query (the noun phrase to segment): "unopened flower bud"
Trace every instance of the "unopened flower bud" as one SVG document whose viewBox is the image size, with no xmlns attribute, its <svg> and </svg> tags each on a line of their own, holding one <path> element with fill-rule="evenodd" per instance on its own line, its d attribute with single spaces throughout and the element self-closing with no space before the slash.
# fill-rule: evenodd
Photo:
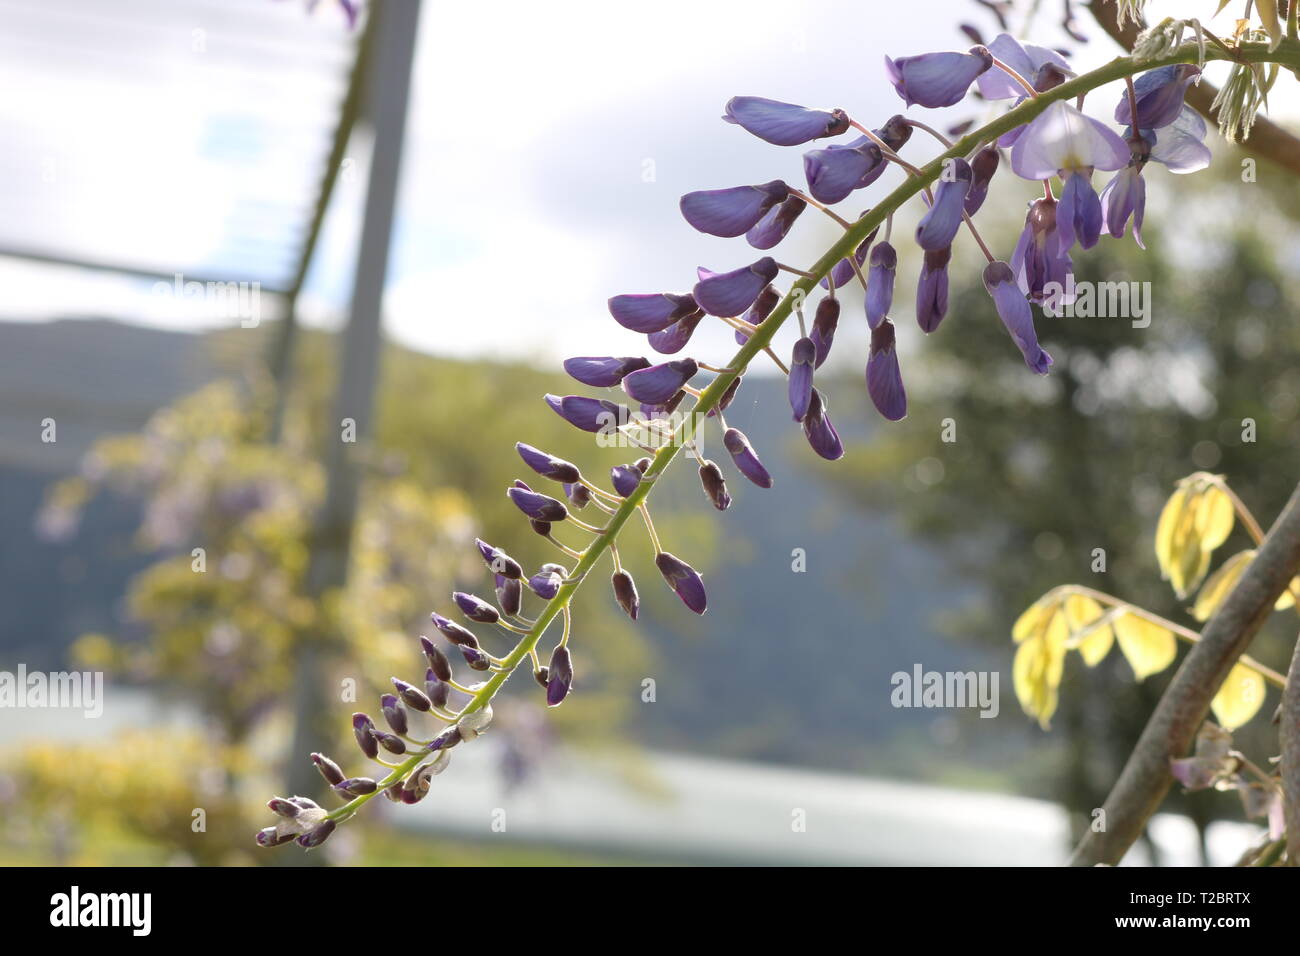
<svg viewBox="0 0 1300 956">
<path fill-rule="evenodd" d="M 639 598 L 634 581 L 631 575 L 621 568 L 612 575 L 612 584 L 616 599 L 625 612 L 631 619 L 636 620 L 639 610 Z"/>
<path fill-rule="evenodd" d="M 403 740 L 395 735 L 375 729 L 374 733 L 379 744 L 382 748 L 390 753 L 398 755 L 406 753 L 406 746 Z"/>
<path fill-rule="evenodd" d="M 381 697 L 381 707 L 386 720 L 392 730 L 397 734 L 403 734 L 407 733 L 409 726 L 407 713 L 401 701 L 395 695 L 387 694 Z"/>
<path fill-rule="evenodd" d="M 370 717 L 362 713 L 354 713 L 353 718 L 354 734 L 359 747 L 366 756 L 372 759 L 378 755 L 378 743 L 374 733 L 374 725 Z"/>
<path fill-rule="evenodd" d="M 720 511 L 726 510 L 730 506 L 732 499 L 727 489 L 724 477 L 714 461 L 706 460 L 699 468 L 698 474 L 706 494 L 716 509 Z"/>
<path fill-rule="evenodd" d="M 550 660 L 547 684 L 547 706 L 557 706 L 564 700 L 570 691 L 573 679 L 573 674 L 570 654 L 566 645 L 560 645 L 555 648 Z"/>
<path fill-rule="evenodd" d="M 280 816 L 292 819 L 298 816 L 301 811 L 301 808 L 287 799 L 279 797 L 274 797 L 269 801 L 267 805 L 270 810 Z"/>
<path fill-rule="evenodd" d="M 377 789 L 376 781 L 367 777 L 347 778 L 339 784 L 335 785 L 334 789 L 354 796 L 360 796 L 372 793 Z"/>
<path fill-rule="evenodd" d="M 310 849 L 320 846 L 336 829 L 335 820 L 327 819 L 308 832 L 303 834 L 297 838 L 298 845 L 306 849 Z"/>
<path fill-rule="evenodd" d="M 425 691 L 434 707 L 445 708 L 447 703 L 449 692 L 449 685 L 438 677 L 431 667 L 426 671 L 425 680 Z"/>
<path fill-rule="evenodd" d="M 427 636 L 421 636 L 420 642 L 431 671 L 441 681 L 448 681 L 452 679 L 452 670 L 449 662 L 444 653 Z"/>
<path fill-rule="evenodd" d="M 393 676 L 391 680 L 403 702 L 414 709 L 426 713 L 431 707 L 431 702 L 424 693 L 410 684 Z"/>
<path fill-rule="evenodd" d="M 320 753 L 312 753 L 312 759 L 318 770 L 329 785 L 340 783 L 345 777 L 341 769 L 334 761 Z"/>
</svg>

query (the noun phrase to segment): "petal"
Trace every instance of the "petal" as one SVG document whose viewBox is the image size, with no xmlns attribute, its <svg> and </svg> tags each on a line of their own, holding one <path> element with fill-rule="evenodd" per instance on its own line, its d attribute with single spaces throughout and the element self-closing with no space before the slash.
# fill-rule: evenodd
<svg viewBox="0 0 1300 956">
<path fill-rule="evenodd" d="M 629 372 L 648 367 L 650 363 L 642 357 L 575 357 L 564 360 L 563 366 L 566 372 L 577 381 L 593 387 L 612 387 L 618 385 Z"/>
<path fill-rule="evenodd" d="M 843 445 L 827 413 L 826 404 L 820 392 L 814 387 L 808 412 L 803 419 L 803 430 L 811 448 L 820 456 L 828 460 L 837 460 L 844 455 Z"/>
<path fill-rule="evenodd" d="M 516 443 L 516 449 L 525 463 L 540 475 L 560 482 L 571 483 L 579 481 L 581 477 L 579 469 L 572 464 L 524 443 Z"/>
<path fill-rule="evenodd" d="M 804 171 L 812 196 L 820 202 L 828 204 L 836 203 L 847 197 L 873 169 L 883 163 L 879 148 L 872 143 L 858 148 L 835 146 L 810 151 L 804 154 Z"/>
<path fill-rule="evenodd" d="M 1172 124 L 1155 132 L 1156 141 L 1149 158 L 1164 165 L 1172 172 L 1182 174 L 1195 172 L 1208 167 L 1212 157 L 1211 150 L 1203 143 L 1207 128 L 1204 119 L 1190 107 L 1184 107 L 1178 119 Z"/>
<path fill-rule="evenodd" d="M 868 362 L 866 368 L 866 382 L 869 395 L 880 414 L 888 420 L 895 421 L 905 418 L 907 403 L 895 346 L 895 331 L 892 322 L 886 320 L 873 331 Z"/>
<path fill-rule="evenodd" d="M 694 299 L 705 312 L 718 316 L 737 316 L 744 312 L 756 299 L 762 291 L 776 276 L 778 269 L 774 260 L 769 257 L 765 257 L 752 264 L 724 273 L 715 273 L 700 269 L 700 278 L 693 290 Z"/>
<path fill-rule="evenodd" d="M 773 482 L 770 474 L 758 458 L 745 435 L 738 429 L 728 428 L 724 435 L 724 444 L 738 470 L 753 483 L 763 488 L 770 488 Z"/>
<path fill-rule="evenodd" d="M 629 413 L 626 407 L 613 402 L 574 395 L 561 397 L 549 394 L 544 398 L 554 411 L 571 424 L 585 431 L 596 433 L 612 431 L 629 419 Z"/>
<path fill-rule="evenodd" d="M 928 334 L 935 331 L 945 316 L 948 304 L 948 277 L 947 268 L 951 255 L 951 246 L 925 254 L 923 264 L 918 281 L 915 310 L 918 324 L 922 330 Z"/>
<path fill-rule="evenodd" d="M 799 338 L 793 347 L 788 383 L 788 396 L 795 421 L 802 421 L 807 412 L 810 401 L 813 382 L 813 372 L 816 353 L 815 345 L 809 337 Z"/>
<path fill-rule="evenodd" d="M 1059 101 L 1050 105 L 1027 126 L 1012 148 L 1011 163 L 1016 174 L 1026 179 L 1037 180 L 1049 178 L 1064 170 L 1084 169 L 1088 167 L 1109 171 L 1121 168 L 1130 161 L 1130 147 L 1117 133 L 1065 102 Z"/>
<path fill-rule="evenodd" d="M 1045 374 L 1052 363 L 1050 355 L 1039 346 L 1034 326 L 1031 307 L 1017 286 L 1010 268 L 1006 263 L 998 261 L 989 264 L 984 271 L 983 278 L 986 289 L 993 298 L 1000 318 L 1021 352 L 1028 367 L 1039 374 Z"/>
<path fill-rule="evenodd" d="M 969 53 L 950 51 L 928 53 L 894 60 L 886 57 L 887 72 L 897 92 L 909 106 L 918 105 L 928 108 L 937 108 L 954 105 L 964 98 L 971 84 L 993 64 L 989 51 L 981 47 L 973 47 Z"/>
<path fill-rule="evenodd" d="M 785 201 L 788 195 L 788 187 L 780 179 L 764 184 L 691 192 L 682 197 L 679 204 L 684 217 L 692 227 L 701 232 L 719 237 L 734 238 L 744 234 L 758 223 L 772 207 Z"/>
<path fill-rule="evenodd" d="M 1146 72 L 1137 78 L 1134 83 L 1137 105 L 1137 122 L 1133 120 L 1132 104 L 1127 92 L 1122 93 L 1114 114 L 1115 120 L 1122 125 L 1129 126 L 1135 125 L 1143 129 L 1157 129 L 1171 124 L 1178 118 L 1183 108 L 1186 89 L 1200 74 L 1200 68 L 1187 64 L 1176 64 Z"/>
<path fill-rule="evenodd" d="M 1067 73 L 1071 73 L 1068 62 L 1055 51 L 1031 44 L 1021 44 L 1007 33 L 1001 33 L 987 47 L 992 55 L 1015 70 L 1019 75 L 1032 82 L 1040 69 L 1046 64 L 1052 64 Z M 1021 84 L 996 66 L 978 77 L 978 86 L 981 94 L 989 100 L 1023 97 L 1026 92 Z"/>
<path fill-rule="evenodd" d="M 919 222 L 915 234 L 918 245 L 924 250 L 933 251 L 950 246 L 963 220 L 964 205 L 973 177 L 972 169 L 964 159 L 956 158 L 945 165 L 942 179 L 935 188 L 933 204 Z"/>
<path fill-rule="evenodd" d="M 782 203 L 772 208 L 751 228 L 746 233 L 746 239 L 752 247 L 763 250 L 773 248 L 784 238 L 795 221 L 807 206 L 806 202 L 798 196 L 790 196 Z"/>
<path fill-rule="evenodd" d="M 849 119 L 841 109 L 829 110 L 810 109 L 761 97 L 737 96 L 728 100 L 723 120 L 740 126 L 758 137 L 776 145 L 789 146 L 799 145 L 818 138 L 839 135 L 849 128 Z"/>
<path fill-rule="evenodd" d="M 873 329 L 878 326 L 892 307 L 892 302 L 897 260 L 897 253 L 888 241 L 882 241 L 873 248 L 870 255 L 870 263 L 867 288 L 865 296 L 865 308 L 869 326 Z"/>
<path fill-rule="evenodd" d="M 609 311 L 619 324 L 635 332 L 648 333 L 661 331 L 680 319 L 696 311 L 697 305 L 690 295 L 663 293 L 646 294 L 627 294 L 615 296 L 608 300 Z"/>
<path fill-rule="evenodd" d="M 673 354 L 685 347 L 704 316 L 702 311 L 698 310 L 693 313 L 679 320 L 664 330 L 647 335 L 647 341 L 652 349 L 662 354 Z"/>
<path fill-rule="evenodd" d="M 810 335 L 815 347 L 815 359 L 814 368 L 820 368 L 828 356 L 834 339 L 840 313 L 840 300 L 827 296 L 820 301 L 814 317 L 813 328 Z"/>
<path fill-rule="evenodd" d="M 693 359 L 687 358 L 649 367 L 632 372 L 623 379 L 623 389 L 632 398 L 638 402 L 655 405 L 667 403 L 698 371 L 698 365 Z"/>
<path fill-rule="evenodd" d="M 707 609 L 707 597 L 701 576 L 687 564 L 668 552 L 660 552 L 656 555 L 655 563 L 668 584 L 690 610 L 697 614 L 703 614 Z"/>
<path fill-rule="evenodd" d="M 633 493 L 641 480 L 641 472 L 630 465 L 616 465 L 611 470 L 611 482 L 616 492 L 622 497 L 626 497 Z"/>
</svg>

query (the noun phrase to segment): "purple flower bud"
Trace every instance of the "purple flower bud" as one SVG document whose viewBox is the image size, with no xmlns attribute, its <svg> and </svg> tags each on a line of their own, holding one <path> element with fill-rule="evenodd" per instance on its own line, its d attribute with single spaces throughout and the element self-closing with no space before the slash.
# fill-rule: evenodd
<svg viewBox="0 0 1300 956">
<path fill-rule="evenodd" d="M 694 359 L 686 358 L 648 367 L 628 374 L 623 381 L 623 389 L 630 397 L 639 402 L 651 404 L 661 404 L 670 400 L 698 371 L 698 365 Z"/>
<path fill-rule="evenodd" d="M 370 717 L 362 713 L 354 713 L 353 718 L 354 735 L 359 747 L 366 756 L 372 759 L 378 755 L 378 744 L 374 734 L 374 724 Z"/>
<path fill-rule="evenodd" d="M 496 608 L 474 595 L 457 591 L 451 596 L 467 619 L 481 623 L 493 624 L 499 620 L 499 614 Z"/>
<path fill-rule="evenodd" d="M 813 385 L 813 372 L 816 355 L 816 346 L 810 338 L 805 337 L 798 339 L 793 348 L 788 383 L 788 396 L 795 422 L 801 421 L 807 412 Z"/>
<path fill-rule="evenodd" d="M 819 302 L 814 318 L 812 331 L 809 336 L 813 343 L 815 351 L 814 368 L 820 368 L 828 356 L 834 339 L 840 313 L 840 300 L 827 296 Z"/>
<path fill-rule="evenodd" d="M 1027 214 L 1025 226 L 1010 263 L 1020 289 L 1033 301 L 1043 301 L 1050 283 L 1064 284 L 1072 266 L 1068 253 L 1062 248 L 1057 227 L 1057 203 L 1053 199 L 1041 198 L 1032 202 Z"/>
<path fill-rule="evenodd" d="M 508 578 L 517 579 L 522 577 L 523 571 L 521 566 L 503 551 L 488 544 L 481 539 L 476 538 L 475 543 L 484 561 L 492 572 Z"/>
<path fill-rule="evenodd" d="M 543 537 L 549 537 L 552 532 L 552 523 L 535 519 L 529 519 L 530 528 L 537 534 Z"/>
<path fill-rule="evenodd" d="M 375 730 L 375 736 L 380 746 L 385 750 L 393 754 L 400 755 L 406 753 L 406 746 L 403 740 L 399 737 L 393 734 Z"/>
<path fill-rule="evenodd" d="M 976 45 L 966 53 L 951 51 L 929 53 L 896 59 L 885 57 L 885 64 L 890 81 L 908 106 L 918 105 L 928 108 L 937 108 L 955 105 L 964 98 L 971 84 L 991 67 L 993 58 L 988 49 Z"/>
<path fill-rule="evenodd" d="M 761 325 L 771 313 L 780 300 L 780 293 L 770 284 L 763 289 L 743 317 L 745 321 L 756 326 Z M 737 343 L 742 345 L 749 340 L 749 335 L 738 330 L 735 333 L 735 339 Z"/>
<path fill-rule="evenodd" d="M 503 579 L 497 583 L 496 592 L 499 604 L 503 613 L 510 616 L 515 616 L 520 613 L 522 606 L 522 584 L 519 579 Z"/>
<path fill-rule="evenodd" d="M 716 509 L 722 512 L 731 506 L 732 499 L 728 491 L 722 472 L 714 462 L 707 460 L 699 468 L 698 472 L 700 480 L 706 494 Z"/>
<path fill-rule="evenodd" d="M 451 680 L 452 674 L 450 664 L 445 655 L 427 636 L 420 636 L 420 642 L 431 671 L 437 676 L 439 680 L 446 681 Z"/>
<path fill-rule="evenodd" d="M 827 204 L 836 203 L 844 199 L 858 187 L 864 178 L 883 162 L 882 155 L 878 146 L 868 140 L 858 145 L 833 145 L 804 153 L 804 169 L 811 194 L 818 201 Z"/>
<path fill-rule="evenodd" d="M 529 578 L 529 586 L 537 596 L 548 601 L 556 596 L 563 582 L 563 575 L 556 570 L 557 566 L 547 564 L 538 573 Z"/>
<path fill-rule="evenodd" d="M 437 735 L 425 749 L 430 752 L 449 750 L 461 742 L 463 738 L 459 726 L 452 726 Z"/>
<path fill-rule="evenodd" d="M 291 819 L 297 817 L 302 810 L 299 806 L 284 798 L 274 797 L 266 804 L 270 810 L 280 816 Z"/>
<path fill-rule="evenodd" d="M 753 483 L 763 488 L 770 488 L 773 482 L 770 474 L 758 458 L 744 433 L 735 428 L 728 428 L 724 434 L 724 444 L 738 470 Z"/>
<path fill-rule="evenodd" d="M 779 270 L 772 257 L 765 257 L 749 265 L 724 273 L 715 273 L 703 268 L 698 269 L 699 280 L 693 290 L 694 297 L 704 311 L 712 315 L 728 317 L 740 315 L 754 302 L 762 291 L 776 276 Z"/>
<path fill-rule="evenodd" d="M 860 269 L 865 262 L 872 245 L 879 231 L 877 226 L 857 247 L 852 257 L 843 259 L 833 267 L 828 277 L 821 280 L 820 284 L 823 289 L 830 289 L 832 281 L 836 289 L 842 288 L 852 282 L 856 274 L 854 263 Z"/>
<path fill-rule="evenodd" d="M 1038 374 L 1045 374 L 1053 363 L 1050 355 L 1038 345 L 1030 305 L 1017 285 L 1010 267 L 1005 262 L 997 261 L 986 266 L 983 275 L 983 281 L 986 289 L 993 299 L 1000 318 L 1021 352 L 1028 367 Z"/>
<path fill-rule="evenodd" d="M 558 706 L 567 696 L 572 686 L 573 674 L 570 653 L 566 645 L 559 645 L 553 651 L 548 668 L 547 687 L 547 704 L 551 707 Z"/>
<path fill-rule="evenodd" d="M 441 709 L 445 709 L 448 700 L 450 688 L 444 679 L 440 679 L 438 675 L 432 667 L 426 671 L 425 680 L 425 692 L 434 706 Z M 446 672 L 446 679 L 450 679 L 450 666 L 447 662 Z"/>
<path fill-rule="evenodd" d="M 695 330 L 703 319 L 704 313 L 698 310 L 684 317 L 663 331 L 649 334 L 647 340 L 650 347 L 661 354 L 675 354 L 687 345 Z"/>
<path fill-rule="evenodd" d="M 964 205 L 973 177 L 972 169 L 966 161 L 960 158 L 955 158 L 948 161 L 941 179 L 934 191 L 934 202 L 918 224 L 915 235 L 917 244 L 924 250 L 932 251 L 950 246 L 963 220 Z"/>
<path fill-rule="evenodd" d="M 781 242 L 808 204 L 800 196 L 789 196 L 784 202 L 772 208 L 751 228 L 745 234 L 747 242 L 754 248 L 765 250 L 772 248 Z"/>
<path fill-rule="evenodd" d="M 431 615 L 431 621 L 438 630 L 450 643 L 463 646 L 478 647 L 478 641 L 475 635 L 469 630 L 433 611 Z"/>
<path fill-rule="evenodd" d="M 1076 171 L 1067 176 L 1060 196 L 1057 212 L 1057 228 L 1061 252 L 1068 250 L 1077 238 L 1082 248 L 1089 249 L 1096 245 L 1101 232 L 1103 219 L 1100 201 L 1090 182 L 1090 171 L 1087 175 Z"/>
<path fill-rule="evenodd" d="M 313 849 L 323 844 L 334 831 L 337 825 L 333 819 L 326 819 L 310 831 L 297 837 L 297 844 L 304 849 Z"/>
<path fill-rule="evenodd" d="M 1141 236 L 1145 202 L 1145 183 L 1138 166 L 1131 165 L 1119 171 L 1103 189 L 1100 198 L 1103 218 L 1108 232 L 1115 238 L 1123 238 L 1129 218 L 1133 218 L 1133 237 L 1139 247 L 1145 249 Z"/>
<path fill-rule="evenodd" d="M 263 829 L 259 831 L 256 837 L 256 841 L 259 846 L 266 847 L 271 847 L 283 844 L 291 841 L 295 839 L 295 834 L 291 832 L 287 832 L 281 833 L 277 827 L 272 826 Z"/>
<path fill-rule="evenodd" d="M 530 518 L 546 522 L 557 522 L 565 520 L 568 515 L 567 509 L 561 501 L 545 495 L 515 486 L 507 490 L 507 495 L 520 511 Z"/>
<path fill-rule="evenodd" d="M 990 144 L 979 151 L 971 162 L 972 180 L 964 202 L 964 210 L 969 216 L 974 216 L 982 206 L 986 198 L 989 185 L 1000 164 L 1000 152 L 995 145 Z"/>
<path fill-rule="evenodd" d="M 743 376 L 737 376 L 726 389 L 723 393 L 715 407 L 708 412 L 708 417 L 715 417 L 718 412 L 725 412 L 732 402 L 740 386 Z"/>
<path fill-rule="evenodd" d="M 873 331 L 869 357 L 866 369 L 866 380 L 869 395 L 880 414 L 888 420 L 897 421 L 906 416 L 906 398 L 895 347 L 895 330 L 892 322 L 886 320 Z"/>
<path fill-rule="evenodd" d="M 548 394 L 544 397 L 548 405 L 559 415 L 571 424 L 582 430 L 594 433 L 611 433 L 628 420 L 630 414 L 625 407 L 614 402 L 574 395 L 562 397 Z"/>
<path fill-rule="evenodd" d="M 581 477 L 579 469 L 572 464 L 524 443 L 516 443 L 516 449 L 525 463 L 541 476 L 564 483 L 577 483 Z"/>
<path fill-rule="evenodd" d="M 487 656 L 478 648 L 465 646 L 461 646 L 460 650 L 466 662 L 470 668 L 476 671 L 485 671 L 490 669 L 491 663 Z"/>
<path fill-rule="evenodd" d="M 891 310 L 896 272 L 897 256 L 896 251 L 888 241 L 882 241 L 871 250 L 867 289 L 865 295 L 865 307 L 868 324 L 871 329 L 875 329 Z"/>
<path fill-rule="evenodd" d="M 320 753 L 312 753 L 312 760 L 326 782 L 332 785 L 342 781 L 344 777 L 342 770 L 334 761 Z"/>
<path fill-rule="evenodd" d="M 564 489 L 566 496 L 575 509 L 582 510 L 590 500 L 590 492 L 585 486 L 578 482 L 564 484 Z"/>
<path fill-rule="evenodd" d="M 697 311 L 698 306 L 690 294 L 652 293 L 648 294 L 627 294 L 615 296 L 608 300 L 608 307 L 611 314 L 619 324 L 632 331 L 645 334 L 662 331 L 681 319 Z"/>
<path fill-rule="evenodd" d="M 431 702 L 423 692 L 412 685 L 393 676 L 391 681 L 397 691 L 398 695 L 406 705 L 416 710 L 423 712 L 429 711 L 431 707 Z"/>
<path fill-rule="evenodd" d="M 407 712 L 401 701 L 394 695 L 386 694 L 381 697 L 381 708 L 385 718 L 391 729 L 398 734 L 406 734 L 409 728 Z"/>
<path fill-rule="evenodd" d="M 611 470 L 611 481 L 616 493 L 625 498 L 633 493 L 641 480 L 641 472 L 634 467 L 626 464 L 614 466 Z"/>
<path fill-rule="evenodd" d="M 687 564 L 670 553 L 661 551 L 656 555 L 655 563 L 667 583 L 689 609 L 697 614 L 704 614 L 707 609 L 707 597 L 701 576 Z"/>
<path fill-rule="evenodd" d="M 680 209 L 687 222 L 698 231 L 719 237 L 732 238 L 743 235 L 757 224 L 770 209 L 785 201 L 789 194 L 789 188 L 783 181 L 775 180 L 764 184 L 690 192 L 680 199 Z"/>
<path fill-rule="evenodd" d="M 843 445 L 828 415 L 825 401 L 820 392 L 814 387 L 808 412 L 803 421 L 803 429 L 805 436 L 815 453 L 828 460 L 837 460 L 844 455 Z"/>
<path fill-rule="evenodd" d="M 842 109 L 825 110 L 811 109 L 761 97 L 735 96 L 727 102 L 723 119 L 774 145 L 795 146 L 820 138 L 840 135 L 849 128 L 849 119 Z"/>
<path fill-rule="evenodd" d="M 946 314 L 948 303 L 948 276 L 947 269 L 951 255 L 951 246 L 925 253 L 922 268 L 919 276 L 916 297 L 916 318 L 921 329 L 928 334 L 936 330 Z"/>
<path fill-rule="evenodd" d="M 617 602 L 632 620 L 636 620 L 639 612 L 639 596 L 633 579 L 629 573 L 619 568 L 612 576 L 612 585 Z"/>
<path fill-rule="evenodd" d="M 1114 115 L 1116 122 L 1124 126 L 1136 126 L 1141 129 L 1157 129 L 1173 124 L 1183 110 L 1185 93 L 1189 85 L 1200 76 L 1201 71 L 1197 66 L 1188 64 L 1177 64 L 1156 69 L 1142 74 L 1134 82 L 1137 105 L 1137 118 L 1134 122 L 1131 102 L 1126 90 L 1121 96 Z"/>
<path fill-rule="evenodd" d="M 610 387 L 617 386 L 626 374 L 634 370 L 647 368 L 650 363 L 643 357 L 623 357 L 602 356 L 598 357 L 574 357 L 566 359 L 563 364 L 565 371 L 574 379 L 584 384 L 594 387 Z"/>
<path fill-rule="evenodd" d="M 638 459 L 633 463 L 633 467 L 642 475 L 644 475 L 652 464 L 652 460 L 648 457 L 643 457 Z"/>
<path fill-rule="evenodd" d="M 542 687 L 546 689 L 549 679 L 549 669 L 546 665 L 542 665 L 533 671 L 534 680 Z"/>
</svg>

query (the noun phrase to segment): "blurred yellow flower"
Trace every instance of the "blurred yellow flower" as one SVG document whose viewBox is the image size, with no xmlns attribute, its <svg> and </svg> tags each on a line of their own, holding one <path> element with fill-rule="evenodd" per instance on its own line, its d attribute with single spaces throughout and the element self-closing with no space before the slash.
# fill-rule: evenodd
<svg viewBox="0 0 1300 956">
<path fill-rule="evenodd" d="M 1219 484 L 1220 477 L 1201 472 L 1182 479 L 1164 507 L 1158 523 L 1155 542 L 1156 556 L 1164 579 L 1169 580 L 1178 598 L 1184 598 L 1201 583 L 1208 569 L 1212 552 L 1226 540 L 1234 525 L 1235 515 L 1232 500 Z"/>
</svg>

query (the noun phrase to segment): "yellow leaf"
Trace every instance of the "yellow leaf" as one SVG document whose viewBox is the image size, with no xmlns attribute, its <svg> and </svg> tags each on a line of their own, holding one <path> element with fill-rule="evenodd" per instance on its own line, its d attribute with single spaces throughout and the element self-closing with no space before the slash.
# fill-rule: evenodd
<svg viewBox="0 0 1300 956">
<path fill-rule="evenodd" d="M 1105 612 L 1101 605 L 1094 599 L 1086 595 L 1072 594 L 1064 602 L 1064 611 L 1071 636 L 1104 616 Z M 1114 637 L 1112 627 L 1108 624 L 1097 628 L 1081 640 L 1077 648 L 1087 666 L 1092 667 L 1101 661 L 1112 648 Z"/>
<path fill-rule="evenodd" d="M 1134 670 L 1135 678 L 1139 681 L 1168 667 L 1176 657 L 1176 640 L 1174 634 L 1167 629 L 1128 612 L 1118 618 L 1113 625 L 1120 649 Z"/>
<path fill-rule="evenodd" d="M 1060 599 L 1053 591 L 1038 600 L 1019 616 L 1012 629 L 1013 640 L 1017 643 L 1021 643 L 1030 637 L 1039 636 L 1060 606 Z"/>
<path fill-rule="evenodd" d="M 1037 718 L 1042 728 L 1047 729 L 1058 702 L 1058 690 L 1063 672 L 1066 641 L 1068 634 L 1065 618 L 1054 609 L 1043 630 L 1035 636 L 1023 641 L 1018 648 L 1013 663 L 1013 683 L 1018 699 L 1026 713 Z"/>
<path fill-rule="evenodd" d="M 1176 533 L 1181 520 L 1188 497 L 1186 489 L 1180 485 L 1166 503 L 1162 511 L 1158 522 L 1155 541 L 1156 557 L 1164 579 L 1169 579 L 1170 569 L 1174 563 L 1173 557 Z"/>
<path fill-rule="evenodd" d="M 1261 709 L 1265 696 L 1265 681 L 1260 673 L 1242 664 L 1235 664 L 1212 701 L 1211 707 L 1220 725 L 1229 731 L 1234 730 L 1249 721 Z"/>
<path fill-rule="evenodd" d="M 1206 580 L 1197 597 L 1191 612 L 1196 621 L 1204 622 L 1208 620 L 1233 590 L 1255 556 L 1255 550 L 1245 550 L 1230 557 Z"/>
<path fill-rule="evenodd" d="M 1214 484 L 1206 484 L 1197 498 L 1195 507 L 1196 521 L 1196 534 L 1201 550 L 1212 551 L 1222 545 L 1232 531 L 1235 519 L 1235 513 L 1231 499 L 1223 489 Z"/>
</svg>

